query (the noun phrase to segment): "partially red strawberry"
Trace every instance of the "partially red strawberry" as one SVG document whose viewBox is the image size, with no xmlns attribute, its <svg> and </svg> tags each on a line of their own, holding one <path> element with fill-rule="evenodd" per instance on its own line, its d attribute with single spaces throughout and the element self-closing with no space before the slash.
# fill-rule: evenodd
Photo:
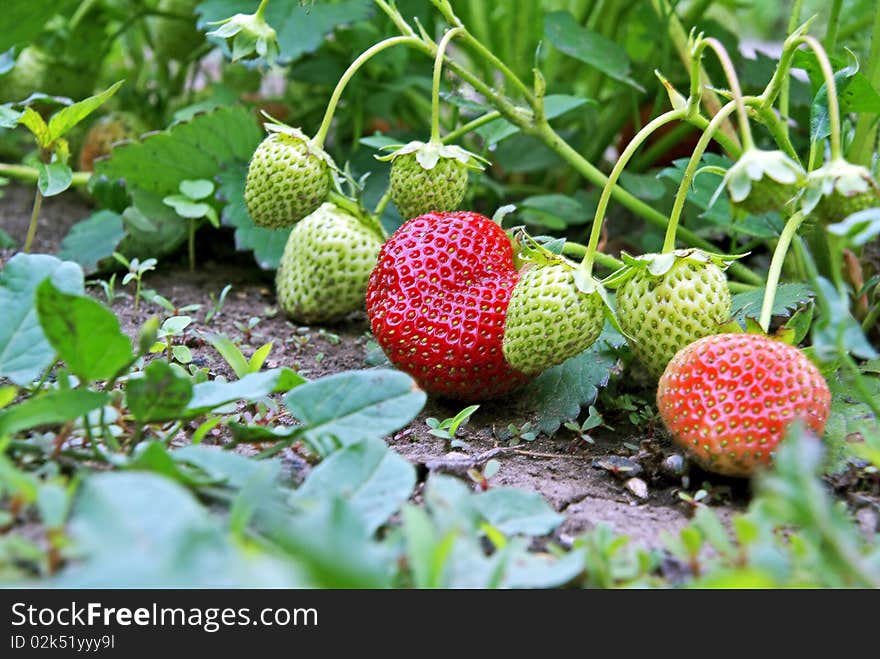
<svg viewBox="0 0 880 659">
<path fill-rule="evenodd" d="M 502 395 L 527 382 L 527 376 L 509 366 L 503 356 L 503 340 L 506 314 L 511 295 L 518 280 L 511 243 L 504 231 L 490 219 L 473 212 L 428 213 L 409 220 L 381 248 L 378 264 L 369 280 L 366 302 L 373 332 L 379 344 L 392 363 L 415 378 L 426 392 L 457 399 L 485 399 Z"/>
<path fill-rule="evenodd" d="M 524 265 L 518 273 L 511 240 L 496 222 L 477 213 L 462 212 L 428 213 L 406 222 L 383 247 L 367 288 L 367 309 L 376 339 L 392 363 L 415 378 L 425 391 L 445 397 L 467 400 L 489 399 L 508 393 L 545 370 L 587 349 L 601 333 L 606 306 L 604 291 L 596 280 L 580 277 L 577 266 L 524 238 L 519 248 Z"/>
<path fill-rule="evenodd" d="M 784 438 L 787 426 L 799 418 L 818 436 L 822 435 L 829 414 L 831 396 L 826 382 L 816 366 L 798 349 L 761 334 L 730 333 L 705 337 L 680 350 L 668 365 L 660 380 L 657 395 L 659 412 L 674 441 L 684 448 L 706 469 L 720 474 L 746 477 L 770 463 L 776 446 Z"/>
</svg>

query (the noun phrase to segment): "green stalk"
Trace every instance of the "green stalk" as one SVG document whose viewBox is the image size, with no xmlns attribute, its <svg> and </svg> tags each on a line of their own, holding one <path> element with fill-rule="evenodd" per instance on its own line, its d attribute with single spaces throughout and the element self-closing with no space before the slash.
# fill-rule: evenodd
<svg viewBox="0 0 880 659">
<path fill-rule="evenodd" d="M 344 73 L 338 82 L 332 94 L 319 129 L 311 143 L 318 148 L 322 148 L 331 124 L 335 111 L 345 87 L 357 71 L 371 58 L 381 52 L 396 45 L 405 44 L 413 46 L 422 46 L 421 41 L 414 37 L 408 36 L 397 36 L 382 40 L 365 51 L 357 58 L 352 63 Z"/>
<path fill-rule="evenodd" d="M 842 6 L 842 0 L 832 0 L 831 10 L 827 26 L 824 42 L 824 47 L 827 53 L 833 53 L 835 49 L 837 40 L 839 25 L 839 19 Z"/>
<path fill-rule="evenodd" d="M 502 117 L 501 113 L 497 111 L 491 111 L 464 124 L 458 128 L 448 133 L 442 140 L 443 143 L 447 143 L 454 142 L 462 136 L 490 122 Z"/>
<path fill-rule="evenodd" d="M 871 168 L 877 134 L 877 114 L 864 112 L 859 114 L 856 124 L 855 135 L 849 152 L 850 160 L 858 164 Z M 870 50 L 867 62 L 862 69 L 863 73 L 874 88 L 880 88 L 880 0 L 876 0 Z"/>
<path fill-rule="evenodd" d="M 731 101 L 721 109 L 712 119 L 696 144 L 692 155 L 684 171 L 682 180 L 676 194 L 666 231 L 662 253 L 671 253 L 675 248 L 675 242 L 681 215 L 688 192 L 701 159 L 713 136 L 723 123 L 736 108 L 736 103 Z"/>
<path fill-rule="evenodd" d="M 810 35 L 806 35 L 799 38 L 796 42 L 807 44 L 815 54 L 824 78 L 827 92 L 830 130 L 831 160 L 836 160 L 842 158 L 842 151 L 840 135 L 840 112 L 833 69 L 827 54 L 819 41 Z"/>
<path fill-rule="evenodd" d="M 24 253 L 30 253 L 33 240 L 37 229 L 38 219 L 42 203 L 42 194 L 37 186 L 35 193 L 35 197 L 31 216 L 24 247 Z"/>
<path fill-rule="evenodd" d="M 725 47 L 716 38 L 710 37 L 700 41 L 695 58 L 699 57 L 703 44 L 713 50 L 720 62 L 733 94 L 740 127 L 740 135 L 744 152 L 754 147 L 754 143 L 747 114 L 740 83 L 733 64 Z"/>
<path fill-rule="evenodd" d="M 788 135 L 788 124 L 790 105 L 790 76 L 786 75 L 782 78 L 782 85 L 780 91 L 779 113 L 782 119 L 786 136 Z M 796 30 L 800 24 L 800 18 L 802 10 L 803 0 L 794 0 L 787 28 L 787 35 L 791 35 Z"/>
<path fill-rule="evenodd" d="M 434 63 L 432 83 L 431 110 L 431 135 L 430 139 L 431 143 L 440 143 L 439 96 L 442 68 L 446 49 L 450 41 L 455 37 L 464 33 L 464 29 L 460 27 L 455 27 L 445 33 L 438 45 Z"/>
<path fill-rule="evenodd" d="M 803 213 L 798 211 L 788 219 L 780 236 L 772 257 L 767 277 L 767 281 L 759 320 L 759 324 L 765 333 L 769 332 L 769 326 L 772 315 L 772 311 L 783 265 L 792 240 L 804 219 Z"/>
<path fill-rule="evenodd" d="M 24 165 L 0 163 L 0 175 L 15 179 L 23 182 L 36 184 L 39 179 L 39 174 L 38 169 Z M 72 175 L 71 187 L 84 187 L 88 182 L 91 176 L 91 172 L 73 172 Z"/>
<path fill-rule="evenodd" d="M 696 80 L 697 88 L 696 93 L 691 95 L 696 103 L 701 99 L 706 106 L 709 114 L 714 115 L 723 105 L 716 94 L 712 90 L 712 83 L 707 73 L 699 60 L 698 54 L 691 53 L 687 32 L 667 0 L 650 0 L 655 12 L 660 17 L 668 17 L 668 35 L 686 69 L 695 68 L 697 78 L 691 77 Z M 729 123 L 722 128 L 734 142 L 737 134 Z"/>
<path fill-rule="evenodd" d="M 467 30 L 460 20 L 455 14 L 448 0 L 430 0 L 451 24 L 462 29 L 462 40 L 468 45 L 481 57 L 496 68 L 519 92 L 532 108 L 536 108 L 536 100 L 532 92 L 526 84 L 500 59 Z"/>
<path fill-rule="evenodd" d="M 625 167 L 634 153 L 651 134 L 659 128 L 674 121 L 683 119 L 687 111 L 686 108 L 668 111 L 649 122 L 636 134 L 618 158 L 609 176 L 598 201 L 585 256 L 580 266 L 587 277 L 591 277 L 594 259 L 600 237 L 604 217 L 611 197 L 612 191 Z"/>
<path fill-rule="evenodd" d="M 604 187 L 607 177 L 594 165 L 584 158 L 554 131 L 547 121 L 534 124 L 532 114 L 523 111 L 495 91 L 488 85 L 471 72 L 447 57 L 446 64 L 456 75 L 469 84 L 498 110 L 502 116 L 528 134 L 536 136 L 549 148 L 555 152 L 587 180 L 597 186 Z M 667 217 L 619 186 L 613 186 L 612 197 L 624 206 L 650 223 L 660 228 L 666 228 Z M 745 282 L 760 285 L 763 279 L 741 264 L 734 263 L 729 270 Z M 683 228 L 678 233 L 693 246 L 714 251 L 714 246 L 691 231 Z M 412 31 L 398 13 L 383 0 L 374 0 L 379 7 L 389 15 L 398 27 Z M 413 45 L 433 56 L 435 52 L 436 45 L 419 40 Z"/>
<path fill-rule="evenodd" d="M 327 200 L 360 220 L 365 225 L 372 229 L 383 241 L 387 239 L 388 235 L 380 221 L 378 215 L 374 215 L 366 212 L 354 201 L 336 191 L 331 189 L 328 195 Z M 387 206 L 388 201 L 384 200 Z"/>
</svg>

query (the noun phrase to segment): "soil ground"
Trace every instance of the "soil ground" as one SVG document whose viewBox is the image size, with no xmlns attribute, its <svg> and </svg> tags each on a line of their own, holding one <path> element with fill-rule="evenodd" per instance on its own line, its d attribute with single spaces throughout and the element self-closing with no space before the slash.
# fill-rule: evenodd
<svg viewBox="0 0 880 659">
<path fill-rule="evenodd" d="M 453 417 L 463 405 L 430 399 L 418 420 L 389 439 L 390 445 L 416 465 L 423 480 L 432 468 L 468 478 L 462 464 L 477 460 L 482 467 L 489 454 L 500 462 L 500 469 L 489 481 L 490 486 L 512 486 L 539 492 L 567 519 L 557 533 L 562 542 L 602 522 L 644 546 L 659 547 L 664 532 L 675 534 L 688 522 L 691 506 L 680 499 L 681 479 L 663 472 L 658 466 L 673 449 L 659 431 L 645 437 L 633 428 L 597 432 L 591 446 L 563 427 L 553 438 L 542 437 L 510 448 L 508 439 L 500 439 L 511 422 L 518 427 L 528 420 L 510 399 L 483 404 L 457 435 L 467 446 L 452 450 L 447 441 L 430 435 L 424 419 Z M 143 286 L 157 291 L 178 307 L 200 303 L 203 308 L 190 314 L 195 320 L 187 342 L 194 355 L 194 363 L 209 370 L 211 376 L 235 377 L 213 348 L 198 338 L 198 330 L 224 333 L 233 338 L 240 337 L 245 356 L 269 340 L 275 344 L 266 367 L 290 366 L 309 379 L 349 369 L 367 368 L 381 357 L 371 342 L 366 314 L 358 313 L 342 323 L 324 328 L 296 326 L 283 316 L 275 307 L 272 274 L 260 271 L 249 254 L 234 253 L 231 235 L 210 230 L 199 234 L 198 269 L 191 274 L 181 256 L 161 259 L 157 271 L 146 274 Z M 33 252 L 55 253 L 71 225 L 93 212 L 84 198 L 74 192 L 45 200 Z M 725 518 L 748 503 L 748 487 L 745 482 L 720 478 L 695 470 L 690 473 L 690 492 L 706 483 L 715 509 Z M 18 241 L 24 240 L 32 202 L 31 189 L 11 184 L 0 201 L 0 227 Z M 120 317 L 123 329 L 133 337 L 141 323 L 152 315 L 168 315 L 164 309 L 143 301 L 135 313 L 131 296 L 115 298 L 111 308 Z M 643 470 L 639 475 L 647 485 L 647 495 L 642 499 L 626 487 L 626 477 L 620 478 L 596 463 L 611 456 L 632 458 Z M 227 283 L 233 285 L 220 314 L 208 326 L 202 321 L 210 305 L 209 294 L 217 295 Z M 303 478 L 310 464 L 290 449 L 283 455 L 292 477 Z M 107 302 L 100 288 L 92 285 L 88 292 L 103 302 Z M 248 335 L 243 330 L 251 318 L 261 318 Z M 15 250 L 0 250 L 0 265 L 7 260 Z M 212 439 L 222 443 L 222 434 Z"/>
</svg>

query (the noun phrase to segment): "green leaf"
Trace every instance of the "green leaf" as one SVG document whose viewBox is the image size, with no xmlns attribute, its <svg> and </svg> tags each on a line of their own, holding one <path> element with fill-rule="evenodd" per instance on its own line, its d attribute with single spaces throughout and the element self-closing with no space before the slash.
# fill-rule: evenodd
<svg viewBox="0 0 880 659">
<path fill-rule="evenodd" d="M 596 101 L 580 97 L 560 94 L 554 94 L 545 96 L 545 116 L 548 120 L 553 119 L 586 104 L 596 105 Z M 496 119 L 479 128 L 475 132 L 485 139 L 490 144 L 496 144 L 506 138 L 516 134 L 520 131 L 518 127 L 504 119 Z"/>
<path fill-rule="evenodd" d="M 99 210 L 84 220 L 73 225 L 61 244 L 58 254 L 60 258 L 78 263 L 87 274 L 95 271 L 99 262 L 111 256 L 125 235 L 122 218 L 119 214 L 106 210 Z"/>
<path fill-rule="evenodd" d="M 103 104 L 120 88 L 124 81 L 118 81 L 103 92 L 87 98 L 64 108 L 55 113 L 50 119 L 48 125 L 48 138 L 51 142 L 66 134 L 72 128 Z"/>
<path fill-rule="evenodd" d="M 626 51 L 622 46 L 602 35 L 577 24 L 573 16 L 568 11 L 556 11 L 546 15 L 544 21 L 544 33 L 547 40 L 562 52 L 597 69 L 608 76 L 643 92 L 643 88 L 629 76 L 630 64 Z"/>
<path fill-rule="evenodd" d="M 181 194 L 193 200 L 197 200 L 205 198 L 211 195 L 214 190 L 214 185 L 212 181 L 201 179 L 197 180 L 185 180 L 181 182 L 179 187 Z"/>
<path fill-rule="evenodd" d="M 102 406 L 108 401 L 107 393 L 75 389 L 69 390 L 55 390 L 24 401 L 0 412 L 0 436 L 10 434 L 44 425 L 58 425 L 78 418 L 89 412 Z"/>
<path fill-rule="evenodd" d="M 44 197 L 50 197 L 61 193 L 68 189 L 72 181 L 72 170 L 66 163 L 60 162 L 55 162 L 47 164 L 41 162 L 37 164 L 38 176 L 38 186 L 41 193 Z"/>
<path fill-rule="evenodd" d="M 163 203 L 174 208 L 175 212 L 182 217 L 193 219 L 205 217 L 211 210 L 211 206 L 202 202 L 195 202 L 188 198 L 182 195 L 169 195 L 163 198 Z"/>
<path fill-rule="evenodd" d="M 173 209 L 164 204 L 161 195 L 136 188 L 132 195 L 132 205 L 124 210 L 122 217 L 127 236 L 119 245 L 117 250 L 131 258 L 157 257 L 174 251 L 188 236 L 189 222 L 176 214 Z"/>
<path fill-rule="evenodd" d="M 522 407 L 538 417 L 536 428 L 549 436 L 556 432 L 561 424 L 577 417 L 583 407 L 593 404 L 598 394 L 598 388 L 606 385 L 617 360 L 614 349 L 623 345 L 625 339 L 606 325 L 604 332 L 589 349 L 559 365 L 547 370 L 526 387 L 522 395 Z"/>
<path fill-rule="evenodd" d="M 374 438 L 348 446 L 331 455 L 314 468 L 296 494 L 297 499 L 319 498 L 337 496 L 347 500 L 358 515 L 367 531 L 372 533 L 388 520 L 409 498 L 416 483 L 416 476 L 413 466 L 379 439 Z"/>
<path fill-rule="evenodd" d="M 788 317 L 796 310 L 804 306 L 812 300 L 814 293 L 808 285 L 799 283 L 786 283 L 778 285 L 772 312 L 774 316 Z M 748 317 L 757 318 L 760 314 L 765 289 L 762 288 L 732 296 L 731 304 L 732 314 L 733 319 L 743 325 Z"/>
<path fill-rule="evenodd" d="M 126 402 L 136 420 L 143 423 L 176 419 L 192 398 L 193 386 L 189 379 L 180 375 L 164 360 L 154 360 L 145 369 L 142 377 L 129 379 L 126 385 Z"/>
<path fill-rule="evenodd" d="M 280 58 L 287 60 L 295 60 L 318 49 L 326 36 L 334 31 L 337 27 L 350 23 L 364 20 L 370 16 L 372 3 L 368 0 L 343 0 L 331 3 L 309 3 L 305 5 L 298 0 L 274 0 L 266 6 L 265 19 L 275 31 L 280 50 Z M 247 0 L 207 0 L 198 6 L 200 16 L 199 27 L 205 27 L 209 22 L 222 20 L 239 13 L 252 13 L 255 7 L 254 3 Z"/>
<path fill-rule="evenodd" d="M 71 563 L 50 583 L 54 586 L 100 587 L 154 586 L 160 584 L 164 587 L 302 586 L 302 581 L 295 565 L 285 564 L 264 554 L 255 546 L 244 551 L 235 546 L 219 519 L 215 518 L 182 486 L 167 478 L 147 472 L 119 472 L 92 475 L 85 480 L 74 499 L 68 530 L 78 550 L 79 560 Z"/>
<path fill-rule="evenodd" d="M 198 467 L 208 475 L 214 482 L 221 482 L 231 488 L 240 489 L 244 487 L 256 477 L 262 478 L 271 485 L 275 486 L 281 474 L 281 461 L 258 461 L 215 447 L 190 445 L 176 450 L 171 453 L 175 460 Z"/>
<path fill-rule="evenodd" d="M 246 163 L 264 136 L 252 113 L 242 106 L 237 105 L 217 108 L 209 112 L 197 115 L 187 122 L 176 124 L 167 130 L 150 134 L 140 142 L 121 145 L 114 149 L 109 158 L 97 161 L 95 165 L 96 174 L 104 175 L 111 179 L 124 179 L 129 188 L 142 189 L 163 196 L 178 194 L 181 181 L 200 179 L 212 180 L 225 167 L 237 161 Z"/>
<path fill-rule="evenodd" d="M 251 372 L 248 361 L 246 360 L 238 346 L 234 343 L 224 334 L 206 334 L 205 338 L 212 347 L 220 354 L 239 379 Z"/>
<path fill-rule="evenodd" d="M 236 249 L 243 251 L 248 250 L 253 251 L 255 260 L 262 269 L 271 270 L 278 268 L 291 229 L 268 229 L 256 226 L 248 213 L 244 199 L 244 194 L 247 166 L 243 163 L 236 163 L 219 174 L 219 196 L 227 201 L 222 213 L 223 224 L 234 227 L 236 232 L 234 237 Z"/>
<path fill-rule="evenodd" d="M 863 113 L 876 114 L 880 113 L 880 95 L 865 75 L 859 72 L 858 62 L 851 56 L 851 62 L 847 66 L 842 59 L 830 57 L 832 66 L 835 71 L 834 78 L 841 113 Z M 819 63 L 814 53 L 810 50 L 797 50 L 791 63 L 793 67 L 806 70 L 810 79 L 811 87 L 814 96 L 810 108 L 811 113 L 810 122 L 811 141 L 822 140 L 830 134 L 830 125 L 827 102 L 827 91 Z"/>
<path fill-rule="evenodd" d="M 507 535 L 523 534 L 533 536 L 539 536 L 549 534 L 564 521 L 565 517 L 555 511 L 539 493 L 511 488 L 494 488 L 475 496 L 475 507 L 487 521 L 503 533 Z"/>
<path fill-rule="evenodd" d="M 42 523 L 49 528 L 59 528 L 64 524 L 69 510 L 70 498 L 68 489 L 56 482 L 44 482 L 39 487 L 36 503 Z"/>
<path fill-rule="evenodd" d="M 284 367 L 247 375 L 236 382 L 211 381 L 197 384 L 193 387 L 193 395 L 184 413 L 188 416 L 194 416 L 236 401 L 256 402 L 272 393 L 285 392 L 300 386 L 307 381 L 289 368 Z"/>
<path fill-rule="evenodd" d="M 521 213 L 526 221 L 547 226 L 553 229 L 564 229 L 568 226 L 582 225 L 592 220 L 592 215 L 584 205 L 574 197 L 558 194 L 530 196 L 519 202 Z"/>
<path fill-rule="evenodd" d="M 24 125 L 34 136 L 38 144 L 41 148 L 48 147 L 50 142 L 48 138 L 48 127 L 40 114 L 35 111 L 32 107 L 28 106 L 18 118 L 18 123 Z"/>
<path fill-rule="evenodd" d="M 131 340 L 121 332 L 118 319 L 110 310 L 91 298 L 64 293 L 55 288 L 49 279 L 37 288 L 36 302 L 39 319 L 47 339 L 70 370 L 83 381 L 107 380 L 117 375 L 133 359 Z"/>
<path fill-rule="evenodd" d="M 13 46 L 31 42 L 41 31 L 44 25 L 55 15 L 61 13 L 66 13 L 69 8 L 75 4 L 75 0 L 29 0 L 25 1 L 4 3 L 4 7 L 0 15 L 0 52 L 4 52 Z"/>
<path fill-rule="evenodd" d="M 415 418 L 424 406 L 426 396 L 408 375 L 395 371 L 379 369 L 367 371 L 350 371 L 323 377 L 297 388 L 284 398 L 285 406 L 305 425 L 304 437 L 320 455 L 328 455 L 338 446 L 345 446 L 371 438 L 381 438 L 403 427 Z"/>
<path fill-rule="evenodd" d="M 196 487 L 214 484 L 214 479 L 196 471 L 177 459 L 161 442 L 153 440 L 140 443 L 135 449 L 130 459 L 119 465 L 129 470 L 153 472 L 191 487 Z"/>
<path fill-rule="evenodd" d="M 17 254 L 10 259 L 0 273 L 0 309 L 4 310 L 0 316 L 0 377 L 5 377 L 19 385 L 27 385 L 40 376 L 52 363 L 55 353 L 45 336 L 38 320 L 35 303 L 35 291 L 40 282 L 49 277 L 59 290 L 69 293 L 82 293 L 84 289 L 83 272 L 77 264 L 60 260 L 54 256 L 42 255 Z"/>
</svg>

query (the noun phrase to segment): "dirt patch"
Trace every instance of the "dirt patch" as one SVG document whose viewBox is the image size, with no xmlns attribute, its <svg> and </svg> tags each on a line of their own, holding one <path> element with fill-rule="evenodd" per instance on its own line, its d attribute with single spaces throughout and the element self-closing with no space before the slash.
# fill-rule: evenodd
<svg viewBox="0 0 880 659">
<path fill-rule="evenodd" d="M 677 496 L 682 480 L 659 469 L 659 460 L 672 450 L 662 435 L 648 438 L 633 434 L 636 430 L 597 433 L 591 446 L 563 428 L 552 438 L 542 437 L 512 447 L 504 434 L 510 423 L 520 427 L 527 419 L 514 397 L 483 404 L 456 436 L 466 445 L 453 449 L 447 441 L 430 435 L 425 421 L 429 416 L 441 419 L 454 416 L 464 405 L 431 399 L 417 420 L 388 440 L 392 447 L 417 466 L 423 480 L 432 468 L 465 478 L 468 464 L 483 468 L 487 451 L 500 462 L 500 469 L 489 481 L 490 487 L 509 486 L 540 492 L 567 519 L 558 532 L 562 540 L 604 523 L 648 546 L 659 546 L 662 532 L 677 533 L 688 521 L 691 507 Z M 341 323 L 323 327 L 304 327 L 291 322 L 276 307 L 271 273 L 259 271 L 249 254 L 234 253 L 230 236 L 210 230 L 199 234 L 198 269 L 191 273 L 180 256 L 161 259 L 159 270 L 147 274 L 142 285 L 159 293 L 179 309 L 191 305 L 202 305 L 198 310 L 181 311 L 195 320 L 181 341 L 192 350 L 194 365 L 208 370 L 210 377 L 236 377 L 220 355 L 204 340 L 204 333 L 215 332 L 241 339 L 241 348 L 246 357 L 266 342 L 274 343 L 266 367 L 289 366 L 308 378 L 377 365 L 383 358 L 372 343 L 366 314 L 358 312 Z M 69 193 L 45 202 L 34 250 L 54 254 L 72 224 L 88 216 L 92 210 L 77 193 Z M 123 290 L 117 283 L 117 295 L 111 305 L 125 332 L 134 337 L 142 323 L 152 316 L 169 317 L 169 311 L 143 300 L 135 312 L 132 283 Z M 18 240 L 23 241 L 30 213 L 31 190 L 11 185 L 0 203 L 1 227 Z M 710 490 L 717 495 L 715 508 L 725 517 L 747 505 L 747 485 L 695 472 L 690 475 L 691 490 L 710 479 Z M 647 485 L 647 497 L 642 499 L 626 487 L 626 480 L 596 463 L 609 456 L 634 458 L 643 470 L 639 476 Z M 309 471 L 309 463 L 290 449 L 283 454 L 288 475 L 298 481 Z M 232 287 L 222 308 L 209 323 L 204 320 L 212 305 L 209 295 L 217 296 L 227 283 Z M 90 286 L 90 294 L 106 303 L 102 289 Z M 224 437 L 221 433 L 205 441 L 223 443 Z M 641 451 L 625 448 L 624 443 L 637 447 L 642 443 Z M 178 439 L 185 443 L 188 427 Z M 4 262 L 14 251 L 2 252 Z"/>
</svg>

